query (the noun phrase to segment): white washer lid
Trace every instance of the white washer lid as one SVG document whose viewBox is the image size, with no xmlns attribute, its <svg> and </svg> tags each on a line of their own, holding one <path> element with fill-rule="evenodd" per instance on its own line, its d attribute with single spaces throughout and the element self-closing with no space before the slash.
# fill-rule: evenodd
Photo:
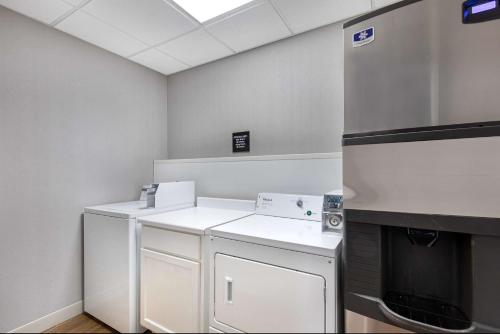
<svg viewBox="0 0 500 334">
<path fill-rule="evenodd" d="M 338 233 L 326 232 L 322 232 L 322 222 L 258 215 L 254 215 L 249 217 L 216 227 L 211 230 L 211 235 L 214 236 L 259 244 L 302 252 L 331 257 L 336 257 L 340 252 L 342 241 L 342 235 Z"/>
<path fill-rule="evenodd" d="M 150 215 L 158 214 L 164 212 L 181 209 L 194 206 L 194 203 L 173 206 L 161 208 L 146 208 L 146 201 L 134 201 L 130 202 L 115 203 L 96 206 L 88 207 L 87 206 L 84 210 L 85 213 L 89 213 L 102 215 L 112 217 L 128 219 L 133 218 Z"/>
<path fill-rule="evenodd" d="M 255 213 L 251 211 L 244 211 L 227 209 L 223 209 L 203 207 L 195 207 L 182 210 L 173 211 L 151 216 L 140 218 L 138 221 L 144 225 L 181 232 L 201 235 L 205 234 L 205 230 L 210 228 L 216 226 L 249 216 Z"/>
</svg>

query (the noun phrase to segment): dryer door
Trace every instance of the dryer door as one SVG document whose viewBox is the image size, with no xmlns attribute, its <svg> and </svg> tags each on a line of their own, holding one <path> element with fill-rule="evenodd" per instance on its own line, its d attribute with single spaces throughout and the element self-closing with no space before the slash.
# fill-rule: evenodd
<svg viewBox="0 0 500 334">
<path fill-rule="evenodd" d="M 320 276 L 220 254 L 216 254 L 215 259 L 215 319 L 219 322 L 238 330 L 245 332 L 325 332 L 325 294 L 326 282 L 324 278 Z"/>
</svg>

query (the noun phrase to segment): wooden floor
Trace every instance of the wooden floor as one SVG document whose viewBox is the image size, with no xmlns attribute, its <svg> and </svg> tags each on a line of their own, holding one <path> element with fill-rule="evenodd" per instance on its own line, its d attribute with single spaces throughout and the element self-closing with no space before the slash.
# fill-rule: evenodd
<svg viewBox="0 0 500 334">
<path fill-rule="evenodd" d="M 117 333 L 116 331 L 97 320 L 89 315 L 85 314 L 80 314 L 82 315 L 77 316 L 46 331 L 45 333 Z"/>
</svg>

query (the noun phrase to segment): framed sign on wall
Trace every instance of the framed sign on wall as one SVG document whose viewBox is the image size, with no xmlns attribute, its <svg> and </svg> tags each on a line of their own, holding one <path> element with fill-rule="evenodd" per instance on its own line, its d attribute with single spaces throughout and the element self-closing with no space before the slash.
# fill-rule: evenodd
<svg viewBox="0 0 500 334">
<path fill-rule="evenodd" d="M 249 131 L 245 131 L 243 132 L 236 132 L 232 134 L 232 141 L 233 153 L 248 152 L 250 152 L 250 133 Z"/>
</svg>

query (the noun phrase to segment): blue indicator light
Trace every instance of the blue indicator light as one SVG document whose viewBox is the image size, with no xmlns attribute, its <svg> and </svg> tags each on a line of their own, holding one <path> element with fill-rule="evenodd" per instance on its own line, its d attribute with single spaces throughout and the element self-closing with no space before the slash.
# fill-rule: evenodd
<svg viewBox="0 0 500 334">
<path fill-rule="evenodd" d="M 483 12 L 495 9 L 497 6 L 497 1 L 495 0 L 494 1 L 490 1 L 479 5 L 473 6 L 471 10 L 472 14 L 482 13 Z"/>
</svg>

